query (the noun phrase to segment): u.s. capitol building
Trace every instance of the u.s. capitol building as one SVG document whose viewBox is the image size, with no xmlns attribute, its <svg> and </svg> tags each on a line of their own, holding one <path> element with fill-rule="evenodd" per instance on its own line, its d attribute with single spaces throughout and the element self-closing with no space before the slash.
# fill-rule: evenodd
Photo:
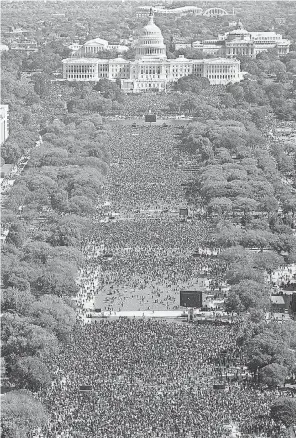
<svg viewBox="0 0 296 438">
<path fill-rule="evenodd" d="M 204 77 L 209 79 L 211 85 L 224 85 L 228 83 L 234 83 L 244 79 L 240 69 L 240 61 L 235 59 L 218 58 L 206 59 L 186 59 L 183 55 L 176 59 L 167 59 L 166 52 L 166 48 L 161 31 L 155 24 L 152 10 L 151 9 L 148 23 L 142 30 L 136 46 L 136 53 L 135 60 L 127 60 L 120 56 L 115 59 L 101 59 L 88 57 L 80 58 L 73 57 L 63 60 L 63 79 L 70 81 L 98 81 L 103 78 L 115 81 L 120 81 L 121 89 L 126 92 L 142 92 L 151 90 L 164 91 L 167 89 L 167 84 L 174 82 L 183 77 L 193 74 L 200 77 Z M 96 46 L 92 50 L 88 45 L 88 49 L 87 53 L 98 53 Z"/>
</svg>

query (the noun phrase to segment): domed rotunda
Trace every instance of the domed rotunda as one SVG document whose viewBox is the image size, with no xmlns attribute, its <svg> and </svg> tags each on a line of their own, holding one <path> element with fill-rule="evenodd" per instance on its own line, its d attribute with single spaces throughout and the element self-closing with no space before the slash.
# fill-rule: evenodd
<svg viewBox="0 0 296 438">
<path fill-rule="evenodd" d="M 136 47 L 136 59 L 140 59 L 144 57 L 153 58 L 166 58 L 166 48 L 162 34 L 160 29 L 154 22 L 154 15 L 151 7 L 149 17 L 149 21 L 147 25 L 143 27 Z"/>
<path fill-rule="evenodd" d="M 251 33 L 244 29 L 243 25 L 241 21 L 238 21 L 237 26 L 237 28 L 228 33 L 227 39 L 228 41 L 236 39 L 245 40 L 251 40 Z"/>
</svg>

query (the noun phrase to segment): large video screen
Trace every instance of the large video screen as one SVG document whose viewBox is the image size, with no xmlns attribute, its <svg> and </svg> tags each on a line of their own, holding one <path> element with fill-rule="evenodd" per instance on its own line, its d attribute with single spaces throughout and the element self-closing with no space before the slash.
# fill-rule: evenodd
<svg viewBox="0 0 296 438">
<path fill-rule="evenodd" d="M 201 291 L 197 291 L 191 290 L 189 291 L 184 290 L 180 291 L 180 306 L 182 307 L 186 307 L 201 308 L 202 306 L 202 293 Z"/>
<path fill-rule="evenodd" d="M 147 114 L 149 115 L 145 115 L 145 122 L 151 123 L 156 122 L 156 115 L 154 114 Z"/>
</svg>

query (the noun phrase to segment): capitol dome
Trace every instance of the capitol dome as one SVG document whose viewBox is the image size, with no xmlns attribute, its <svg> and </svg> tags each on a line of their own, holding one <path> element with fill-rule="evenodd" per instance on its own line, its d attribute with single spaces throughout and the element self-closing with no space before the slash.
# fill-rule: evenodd
<svg viewBox="0 0 296 438">
<path fill-rule="evenodd" d="M 245 29 L 244 30 L 243 25 L 240 20 L 237 24 L 237 28 L 228 33 L 228 39 L 234 39 L 236 38 L 245 39 L 243 40 L 252 38 L 251 37 L 250 33 Z"/>
<path fill-rule="evenodd" d="M 242 35 L 249 34 L 249 32 L 247 30 L 243 29 L 238 29 L 234 30 L 228 33 L 231 35 Z"/>
<path fill-rule="evenodd" d="M 150 13 L 149 18 L 150 16 L 148 24 L 142 29 L 142 35 L 148 36 L 149 35 L 157 35 L 161 37 L 162 37 L 162 34 L 160 29 L 154 22 L 153 14 L 151 14 Z"/>
<path fill-rule="evenodd" d="M 136 59 L 147 58 L 166 58 L 166 48 L 160 28 L 154 23 L 154 17 L 153 12 L 151 7 L 150 12 L 148 25 L 144 26 L 140 34 L 136 48 Z"/>
</svg>

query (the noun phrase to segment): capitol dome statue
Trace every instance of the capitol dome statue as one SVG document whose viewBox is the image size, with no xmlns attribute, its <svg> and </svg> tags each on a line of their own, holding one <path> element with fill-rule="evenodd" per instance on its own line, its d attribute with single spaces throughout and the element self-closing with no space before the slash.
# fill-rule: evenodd
<svg viewBox="0 0 296 438">
<path fill-rule="evenodd" d="M 149 58 L 158 58 L 166 59 L 166 48 L 160 28 L 154 23 L 154 16 L 152 8 L 150 10 L 148 25 L 144 26 L 140 34 L 136 48 L 136 59 Z"/>
</svg>

